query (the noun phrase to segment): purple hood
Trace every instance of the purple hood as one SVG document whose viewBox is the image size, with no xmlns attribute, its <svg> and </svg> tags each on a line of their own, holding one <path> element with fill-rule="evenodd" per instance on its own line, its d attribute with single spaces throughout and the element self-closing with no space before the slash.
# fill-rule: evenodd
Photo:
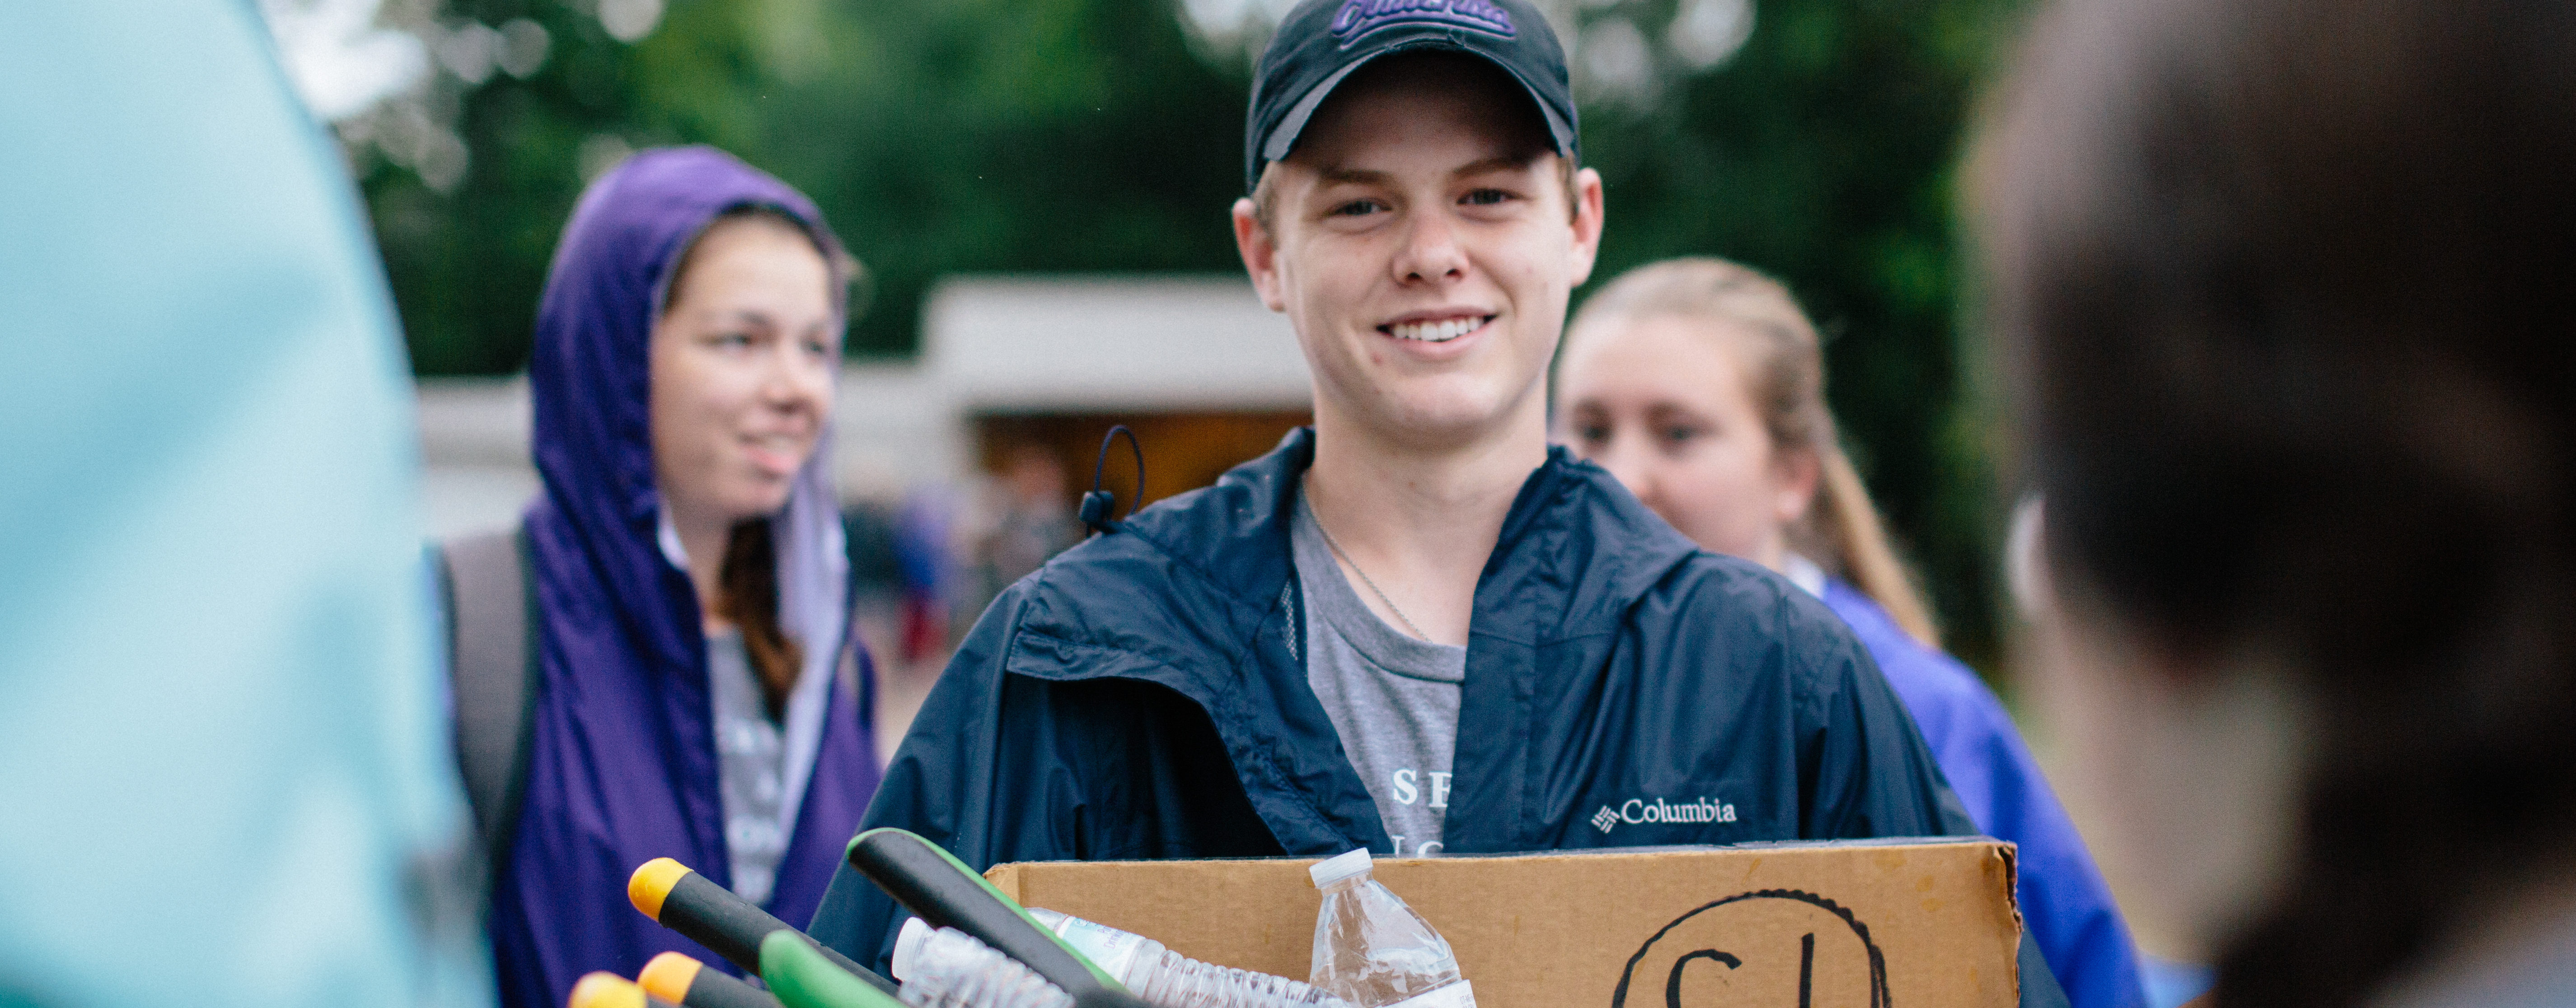
<svg viewBox="0 0 2576 1008">
<path fill-rule="evenodd" d="M 494 885 L 491 927 L 503 1005 L 553 1008 L 583 972 L 605 969 L 631 976 L 659 951 L 676 950 L 721 967 L 714 955 L 647 920 L 627 903 L 626 880 L 637 865 L 665 855 L 730 886 L 700 607 L 688 579 L 659 547 L 660 508 L 649 435 L 648 338 L 671 272 L 689 245 L 720 213 L 749 204 L 775 209 L 802 223 L 831 259 L 840 248 L 813 205 L 793 189 L 717 150 L 694 147 L 641 152 L 588 188 L 561 240 L 542 299 L 530 372 L 534 404 L 533 453 L 545 490 L 524 516 L 533 551 L 542 662 L 529 771 L 512 853 Z M 847 630 L 846 556 L 828 471 L 831 443 L 827 432 L 772 525 L 778 553 L 781 626 L 809 655 L 786 713 L 788 844 L 768 909 L 784 920 L 809 918 L 879 779 L 871 728 L 872 669 Z"/>
</svg>

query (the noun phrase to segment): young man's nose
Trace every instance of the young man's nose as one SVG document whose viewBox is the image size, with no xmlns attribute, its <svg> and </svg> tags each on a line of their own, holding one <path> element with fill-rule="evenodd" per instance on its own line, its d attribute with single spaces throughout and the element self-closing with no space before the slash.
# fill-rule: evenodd
<svg viewBox="0 0 2576 1008">
<path fill-rule="evenodd" d="M 1439 213 L 1414 213 L 1406 224 L 1405 241 L 1395 264 L 1398 280 L 1405 282 L 1441 282 L 1463 278 L 1467 265 L 1467 256 L 1458 244 L 1452 224 Z"/>
</svg>

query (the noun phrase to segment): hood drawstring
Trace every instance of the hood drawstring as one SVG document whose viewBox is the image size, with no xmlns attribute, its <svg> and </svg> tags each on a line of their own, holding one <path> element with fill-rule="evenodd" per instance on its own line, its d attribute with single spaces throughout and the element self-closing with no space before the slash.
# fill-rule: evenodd
<svg viewBox="0 0 2576 1008">
<path fill-rule="evenodd" d="M 1142 502 L 1145 473 L 1140 441 L 1130 429 L 1123 425 L 1114 425 L 1104 437 L 1096 462 L 1092 489 L 1083 495 L 1079 509 L 1079 519 L 1095 533 L 1115 532 L 1121 521 L 1114 516 L 1116 499 L 1112 492 L 1102 489 L 1102 477 L 1110 446 L 1119 435 L 1124 434 L 1130 443 L 1137 470 L 1135 489 L 1130 499 L 1126 517 L 1132 517 Z"/>
</svg>

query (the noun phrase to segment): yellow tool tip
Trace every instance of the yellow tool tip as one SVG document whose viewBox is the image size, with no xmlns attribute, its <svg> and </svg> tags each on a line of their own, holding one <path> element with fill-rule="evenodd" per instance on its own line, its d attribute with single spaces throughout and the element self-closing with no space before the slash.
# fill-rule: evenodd
<svg viewBox="0 0 2576 1008">
<path fill-rule="evenodd" d="M 602 971 L 588 974 L 581 978 L 572 989 L 568 1002 L 568 1008 L 645 1008 L 646 996 L 642 988 L 612 973 Z"/>
<path fill-rule="evenodd" d="M 630 878 L 628 891 L 632 904 L 644 915 L 657 921 L 665 899 L 671 891 L 692 870 L 673 859 L 664 857 L 654 859 L 639 867 Z"/>
<path fill-rule="evenodd" d="M 677 952 L 663 952 L 654 957 L 639 974 L 636 982 L 645 992 L 653 997 L 675 1005 L 683 1002 L 687 992 L 704 965 L 699 961 Z"/>
</svg>

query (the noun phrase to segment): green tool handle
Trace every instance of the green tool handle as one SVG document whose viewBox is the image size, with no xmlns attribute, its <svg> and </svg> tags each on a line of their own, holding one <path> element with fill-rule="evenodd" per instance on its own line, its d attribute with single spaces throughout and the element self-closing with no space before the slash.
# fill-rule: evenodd
<svg viewBox="0 0 2576 1008">
<path fill-rule="evenodd" d="M 896 997 L 880 991 L 824 956 L 825 950 L 796 934 L 778 931 L 763 939 L 760 946 L 761 976 L 785 1008 L 905 1008 Z"/>
</svg>

